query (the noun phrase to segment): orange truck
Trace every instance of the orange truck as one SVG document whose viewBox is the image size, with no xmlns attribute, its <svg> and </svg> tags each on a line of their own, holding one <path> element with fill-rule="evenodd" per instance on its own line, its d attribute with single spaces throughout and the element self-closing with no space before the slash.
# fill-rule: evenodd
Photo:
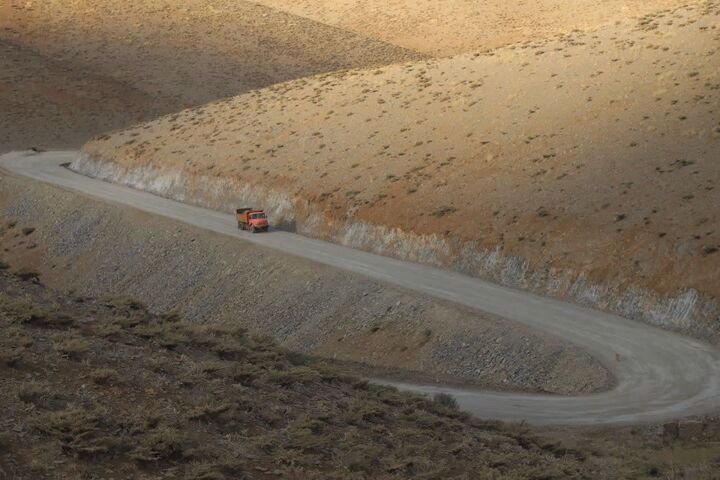
<svg viewBox="0 0 720 480">
<path fill-rule="evenodd" d="M 246 208 L 240 208 L 236 210 L 236 217 L 239 229 L 244 230 L 248 230 L 254 233 L 260 231 L 267 232 L 269 228 L 267 217 L 264 211 L 260 209 Z"/>
</svg>

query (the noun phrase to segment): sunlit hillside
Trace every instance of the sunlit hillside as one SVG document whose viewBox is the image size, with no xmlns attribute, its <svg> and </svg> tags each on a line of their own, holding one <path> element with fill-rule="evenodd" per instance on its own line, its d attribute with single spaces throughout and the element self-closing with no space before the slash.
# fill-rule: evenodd
<svg viewBox="0 0 720 480">
<path fill-rule="evenodd" d="M 519 44 L 489 52 L 301 79 L 173 115 L 90 143 L 85 150 L 128 168 L 152 168 L 154 173 L 181 173 L 187 181 L 183 196 L 202 201 L 207 181 L 234 182 L 276 192 L 296 206 L 275 209 L 276 218 L 291 216 L 300 231 L 396 256 L 449 265 L 520 286 L 564 291 L 577 287 L 577 280 L 598 282 L 606 291 L 583 293 L 600 297 L 614 289 L 644 289 L 667 296 L 689 287 L 712 297 L 720 293 L 717 271 L 720 243 L 720 212 L 707 206 L 720 204 L 717 157 L 720 150 L 720 42 L 718 1 L 709 1 L 584 33 L 572 33 L 553 41 Z M 510 266 L 495 261 L 512 257 Z M 609 303 L 637 300 L 610 298 Z"/>
</svg>

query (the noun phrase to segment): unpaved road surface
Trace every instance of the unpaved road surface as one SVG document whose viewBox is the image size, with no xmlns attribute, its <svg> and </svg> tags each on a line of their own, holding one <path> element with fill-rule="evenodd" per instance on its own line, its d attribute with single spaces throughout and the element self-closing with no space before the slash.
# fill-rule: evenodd
<svg viewBox="0 0 720 480">
<path fill-rule="evenodd" d="M 0 167 L 11 173 L 29 177 L 95 197 L 174 219 L 191 225 L 259 244 L 286 253 L 302 257 L 494 314 L 549 333 L 586 349 L 611 369 L 617 378 L 617 386 L 609 392 L 577 397 L 487 392 L 396 383 L 399 388 L 431 393 L 442 391 L 454 395 L 462 408 L 478 416 L 506 420 L 523 420 L 537 424 L 603 424 L 660 421 L 672 418 L 710 412 L 720 408 L 720 351 L 710 345 L 640 323 L 609 314 L 503 287 L 459 274 L 422 265 L 399 261 L 284 232 L 255 235 L 238 231 L 232 215 L 173 201 L 143 192 L 81 176 L 60 166 L 75 159 L 78 152 L 50 152 L 41 154 L 11 153 L 0 157 Z"/>
</svg>

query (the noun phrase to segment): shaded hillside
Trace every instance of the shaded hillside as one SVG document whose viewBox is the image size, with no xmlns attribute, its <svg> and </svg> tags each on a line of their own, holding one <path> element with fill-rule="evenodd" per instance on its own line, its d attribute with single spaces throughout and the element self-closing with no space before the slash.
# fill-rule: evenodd
<svg viewBox="0 0 720 480">
<path fill-rule="evenodd" d="M 42 56 L 24 47 L 0 40 L 0 129 L 0 152 L 28 149 L 32 147 L 49 148 L 63 148 L 76 147 L 99 133 L 124 127 L 176 110 L 179 106 L 158 99 L 108 78 L 77 70 Z"/>
<path fill-rule="evenodd" d="M 315 359 L 282 349 L 268 339 L 251 335 L 231 322 L 190 323 L 173 314 L 154 315 L 143 304 L 124 297 L 96 299 L 62 295 L 43 287 L 31 271 L 7 274 L 14 267 L 0 260 L 0 426 L 0 476 L 17 479 L 131 478 L 138 479 L 311 479 L 492 478 L 515 479 L 718 478 L 720 422 L 713 418 L 656 426 L 577 431 L 541 431 L 524 426 L 476 419 L 456 410 L 453 397 L 425 398 L 373 385 Z"/>
<path fill-rule="evenodd" d="M 301 18 L 247 1 L 204 0 L 172 1 L 137 0 L 118 2 L 111 0 L 86 0 L 79 2 L 29 2 L 12 0 L 0 3 L 0 37 L 33 49 L 67 67 L 107 77 L 137 89 L 152 97 L 158 97 L 186 107 L 266 86 L 282 81 L 335 70 L 375 65 L 420 58 L 419 54 L 353 33 Z"/>
<path fill-rule="evenodd" d="M 251 200 L 271 210 L 275 224 L 284 222 L 302 232 L 391 255 L 448 266 L 516 286 L 572 298 L 615 311 L 702 334 L 717 331 L 713 304 L 701 301 L 719 297 L 720 220 L 717 158 L 720 150 L 720 61 L 719 2 L 712 0 L 588 33 L 571 34 L 550 42 L 521 44 L 489 52 L 298 80 L 187 111 L 88 143 L 87 153 L 113 163 L 78 162 L 75 167 L 91 174 L 223 209 Z"/>
<path fill-rule="evenodd" d="M 382 0 L 259 0 L 258 3 L 326 24 L 357 32 L 379 40 L 434 55 L 448 55 L 494 48 L 516 42 L 542 39 L 579 29 L 585 30 L 685 4 L 679 0 L 558 0 L 522 1 L 478 0 L 404 0 L 389 2 Z"/>
<path fill-rule="evenodd" d="M 185 322 L 173 314 L 153 315 L 140 303 L 124 298 L 112 298 L 97 302 L 91 299 L 63 297 L 0 272 L 0 401 L 3 407 L 0 417 L 0 473 L 9 478 L 94 478 L 98 477 L 208 479 L 241 478 L 432 478 L 465 475 L 533 477 L 543 473 L 546 478 L 587 478 L 589 467 L 582 453 L 566 450 L 524 428 L 477 420 L 457 411 L 451 396 L 432 401 L 368 383 L 325 366 L 321 362 L 279 348 L 268 339 L 251 336 L 232 323 L 198 325 Z"/>
</svg>

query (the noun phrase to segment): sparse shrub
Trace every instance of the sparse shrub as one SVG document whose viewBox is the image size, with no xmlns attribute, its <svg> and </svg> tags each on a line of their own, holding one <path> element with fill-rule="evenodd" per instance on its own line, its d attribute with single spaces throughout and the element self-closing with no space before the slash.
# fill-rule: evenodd
<svg viewBox="0 0 720 480">
<path fill-rule="evenodd" d="M 167 325 L 157 330 L 158 333 L 157 338 L 159 344 L 166 349 L 173 349 L 179 345 L 187 344 L 190 343 L 190 339 L 185 331 L 176 329 L 172 329 Z"/>
<path fill-rule="evenodd" d="M 56 312 L 52 312 L 43 316 L 32 318 L 28 321 L 26 323 L 36 326 L 39 326 L 55 328 L 64 328 L 73 325 L 74 319 L 68 315 Z"/>
<path fill-rule="evenodd" d="M 434 394 L 433 399 L 433 403 L 452 410 L 457 410 L 458 408 L 457 400 L 451 395 L 443 392 Z"/>
<path fill-rule="evenodd" d="M 61 443 L 63 450 L 78 454 L 91 455 L 110 451 L 118 443 L 114 438 L 103 435 L 99 428 L 99 421 L 97 417 L 85 410 L 77 409 L 52 412 L 37 417 L 33 423 L 36 430 L 57 440 Z"/>
<path fill-rule="evenodd" d="M 342 461 L 346 468 L 351 472 L 370 472 L 378 463 L 381 457 L 379 448 L 369 445 L 359 445 L 343 456 Z"/>
<path fill-rule="evenodd" d="M 355 380 L 352 385 L 354 389 L 363 390 L 367 390 L 371 387 L 368 381 L 364 379 L 355 379 Z"/>
<path fill-rule="evenodd" d="M 443 206 L 435 210 L 432 214 L 432 216 L 439 218 L 452 213 L 458 210 L 454 207 L 450 206 Z"/>
<path fill-rule="evenodd" d="M 35 228 L 33 227 L 25 227 L 21 229 L 22 234 L 26 236 L 30 235 L 31 234 L 35 231 Z"/>
<path fill-rule="evenodd" d="M 167 427 L 164 427 L 141 436 L 135 448 L 130 452 L 129 456 L 135 460 L 145 462 L 155 462 L 180 457 L 192 446 L 184 433 L 176 429 Z"/>
<path fill-rule="evenodd" d="M 9 367 L 15 367 L 19 362 L 22 358 L 25 348 L 18 347 L 18 348 L 3 349 L 5 350 L 0 352 L 0 364 Z"/>
<path fill-rule="evenodd" d="M 204 420 L 202 421 L 216 420 L 222 414 L 232 409 L 233 405 L 229 403 L 223 403 L 219 404 L 208 404 L 200 406 L 194 408 L 188 413 L 187 417 L 192 420 Z"/>
<path fill-rule="evenodd" d="M 50 315 L 46 308 L 36 304 L 29 300 L 23 299 L 8 299 L 0 297 L 0 309 L 16 322 L 21 323 L 32 323 L 44 320 L 46 318 Z"/>
<path fill-rule="evenodd" d="M 56 350 L 72 359 L 77 359 L 90 350 L 90 344 L 85 339 L 78 337 L 70 337 L 62 340 L 62 341 L 55 345 Z"/>
<path fill-rule="evenodd" d="M 431 340 L 433 333 L 432 329 L 427 328 L 423 330 L 419 343 L 420 347 L 425 345 Z"/>
<path fill-rule="evenodd" d="M 349 414 L 347 418 L 348 423 L 355 425 L 361 425 L 365 423 L 371 423 L 382 422 L 385 417 L 385 410 L 375 403 L 357 399 L 355 407 Z"/>
<path fill-rule="evenodd" d="M 0 453 L 10 452 L 15 442 L 15 435 L 9 432 L 0 432 Z"/>
<path fill-rule="evenodd" d="M 270 454 L 277 450 L 280 445 L 280 441 L 272 434 L 264 434 L 259 436 L 255 437 L 250 440 L 250 444 L 256 449 L 266 454 Z"/>
<path fill-rule="evenodd" d="M 123 296 L 111 296 L 104 301 L 105 305 L 111 308 L 116 309 L 123 311 L 142 311 L 147 312 L 147 306 L 143 303 L 129 297 Z"/>
<path fill-rule="evenodd" d="M 14 274 L 20 279 L 24 281 L 29 281 L 35 283 L 39 283 L 40 274 L 36 271 L 30 269 L 22 268 Z"/>
<path fill-rule="evenodd" d="M 18 398 L 23 402 L 27 404 L 31 404 L 38 408 L 48 410 L 55 410 L 63 408 L 66 406 L 66 402 L 63 400 L 62 396 L 54 392 L 44 385 L 34 382 L 30 382 L 21 388 L 18 394 Z"/>
<path fill-rule="evenodd" d="M 120 333 L 122 330 L 120 326 L 116 324 L 108 322 L 103 322 L 96 327 L 95 332 L 98 336 L 103 337 L 112 337 Z"/>
<path fill-rule="evenodd" d="M 10 266 L 7 262 L 0 260 L 0 270 L 6 270 L 10 268 Z"/>
<path fill-rule="evenodd" d="M 245 476 L 243 466 L 234 459 L 228 459 L 228 462 L 217 462 L 206 464 L 193 464 L 185 473 L 184 480 L 225 480 L 229 478 L 242 478 Z"/>
<path fill-rule="evenodd" d="M 22 387 L 18 393 L 18 398 L 25 403 L 36 403 L 43 397 L 49 394 L 48 390 L 43 386 L 35 382 L 30 382 Z"/>
<path fill-rule="evenodd" d="M 89 374 L 90 378 L 95 384 L 100 385 L 108 385 L 111 381 L 116 375 L 116 371 L 112 369 L 106 368 L 100 368 L 94 370 Z"/>
<path fill-rule="evenodd" d="M 288 370 L 278 371 L 271 371 L 268 375 L 269 380 L 282 386 L 288 386 L 294 384 L 305 384 L 319 381 L 321 378 L 319 374 L 316 370 L 306 367 L 301 366 L 299 367 L 295 367 Z"/>
<path fill-rule="evenodd" d="M 165 312 L 159 315 L 158 318 L 161 323 L 176 323 L 181 320 L 181 316 L 179 311 L 175 310 L 170 310 L 172 311 Z"/>
<path fill-rule="evenodd" d="M 201 372 L 206 375 L 215 375 L 229 367 L 227 363 L 221 361 L 207 360 L 208 361 L 203 361 L 196 364 L 196 368 Z"/>
<path fill-rule="evenodd" d="M 115 315 L 112 322 L 124 328 L 132 328 L 142 324 L 147 325 L 152 317 L 144 303 L 137 301 L 128 297 L 120 296 L 112 297 L 105 300 L 104 304 L 111 309 L 115 311 Z"/>
<path fill-rule="evenodd" d="M 242 385 L 249 386 L 263 374 L 263 370 L 254 364 L 240 364 L 232 367 L 229 373 L 231 378 Z"/>
<path fill-rule="evenodd" d="M 303 353 L 292 351 L 288 351 L 284 353 L 286 358 L 293 366 L 304 366 L 308 365 L 309 361 L 309 357 Z"/>
</svg>

